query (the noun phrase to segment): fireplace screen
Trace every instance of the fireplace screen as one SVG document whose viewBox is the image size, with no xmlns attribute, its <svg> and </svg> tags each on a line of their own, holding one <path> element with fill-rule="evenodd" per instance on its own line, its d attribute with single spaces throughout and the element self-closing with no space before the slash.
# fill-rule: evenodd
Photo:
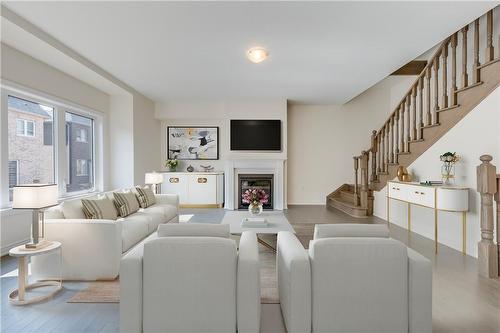
<svg viewBox="0 0 500 333">
<path fill-rule="evenodd" d="M 248 204 L 242 202 L 242 195 L 247 189 L 251 189 L 255 188 L 264 190 L 269 196 L 269 202 L 263 205 L 263 209 L 273 209 L 273 174 L 254 174 L 250 175 L 244 174 L 238 174 L 238 185 L 239 189 L 238 194 L 239 194 L 238 205 L 238 209 L 248 209 Z"/>
</svg>

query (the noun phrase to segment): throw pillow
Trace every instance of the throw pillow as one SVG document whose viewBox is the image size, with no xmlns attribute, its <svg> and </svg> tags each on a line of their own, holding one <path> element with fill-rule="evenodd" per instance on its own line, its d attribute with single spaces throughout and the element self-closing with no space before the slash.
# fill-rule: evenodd
<svg viewBox="0 0 500 333">
<path fill-rule="evenodd" d="M 156 198 L 153 192 L 149 187 L 145 187 L 143 188 L 139 186 L 136 186 L 136 189 L 138 196 L 139 201 L 141 208 L 146 208 L 155 204 L 156 202 Z"/>
<path fill-rule="evenodd" d="M 98 199 L 81 199 L 83 213 L 84 213 L 87 219 L 102 219 L 117 220 L 117 212 L 114 206 L 112 201 L 105 197 Z"/>
<path fill-rule="evenodd" d="M 117 209 L 121 217 L 125 217 L 138 211 L 140 207 L 139 208 L 139 203 L 136 196 L 133 192 L 114 192 L 113 194 L 114 198 L 114 202 Z"/>
</svg>

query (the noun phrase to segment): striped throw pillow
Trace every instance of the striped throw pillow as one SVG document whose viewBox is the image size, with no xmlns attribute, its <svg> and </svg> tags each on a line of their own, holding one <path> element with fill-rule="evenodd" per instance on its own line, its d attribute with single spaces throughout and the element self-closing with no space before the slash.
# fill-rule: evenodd
<svg viewBox="0 0 500 333">
<path fill-rule="evenodd" d="M 136 189 L 139 201 L 141 208 L 146 208 L 155 204 L 156 202 L 156 198 L 153 192 L 149 187 L 145 187 L 143 188 L 139 186 L 136 186 Z"/>
<path fill-rule="evenodd" d="M 105 197 L 100 199 L 81 199 L 82 209 L 84 214 L 87 219 L 102 219 L 117 220 L 117 212 L 114 206 L 112 201 L 108 198 Z"/>
<path fill-rule="evenodd" d="M 120 217 L 125 217 L 138 211 L 140 207 L 139 208 L 139 203 L 136 196 L 133 192 L 113 192 L 115 206 L 119 213 Z"/>
</svg>

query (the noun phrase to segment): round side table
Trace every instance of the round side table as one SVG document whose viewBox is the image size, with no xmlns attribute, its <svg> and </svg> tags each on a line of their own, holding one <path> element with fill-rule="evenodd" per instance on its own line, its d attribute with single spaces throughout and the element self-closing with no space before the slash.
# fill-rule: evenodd
<svg viewBox="0 0 500 333">
<path fill-rule="evenodd" d="M 51 298 L 62 289 L 62 277 L 58 280 L 50 280 L 37 282 L 30 284 L 28 282 L 28 261 L 29 257 L 47 254 L 57 251 L 59 251 L 60 261 L 60 265 L 62 260 L 62 250 L 60 242 L 52 241 L 47 245 L 38 249 L 28 249 L 23 245 L 12 248 L 9 252 L 10 256 L 18 258 L 18 288 L 9 294 L 9 302 L 15 305 L 24 305 L 39 302 Z M 48 286 L 53 286 L 57 288 L 44 295 L 36 297 L 30 299 L 26 299 L 25 294 L 26 290 L 28 290 Z"/>
</svg>

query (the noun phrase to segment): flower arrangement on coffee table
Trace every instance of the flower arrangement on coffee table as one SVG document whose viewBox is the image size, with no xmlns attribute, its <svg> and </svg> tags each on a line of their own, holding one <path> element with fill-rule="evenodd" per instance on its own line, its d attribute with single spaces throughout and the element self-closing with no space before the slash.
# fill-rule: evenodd
<svg viewBox="0 0 500 333">
<path fill-rule="evenodd" d="M 263 209 L 263 205 L 268 203 L 269 199 L 269 195 L 262 189 L 255 188 L 251 188 L 246 190 L 242 195 L 242 199 L 243 203 L 249 204 L 249 211 L 251 215 L 258 215 L 262 213 Z"/>
</svg>

